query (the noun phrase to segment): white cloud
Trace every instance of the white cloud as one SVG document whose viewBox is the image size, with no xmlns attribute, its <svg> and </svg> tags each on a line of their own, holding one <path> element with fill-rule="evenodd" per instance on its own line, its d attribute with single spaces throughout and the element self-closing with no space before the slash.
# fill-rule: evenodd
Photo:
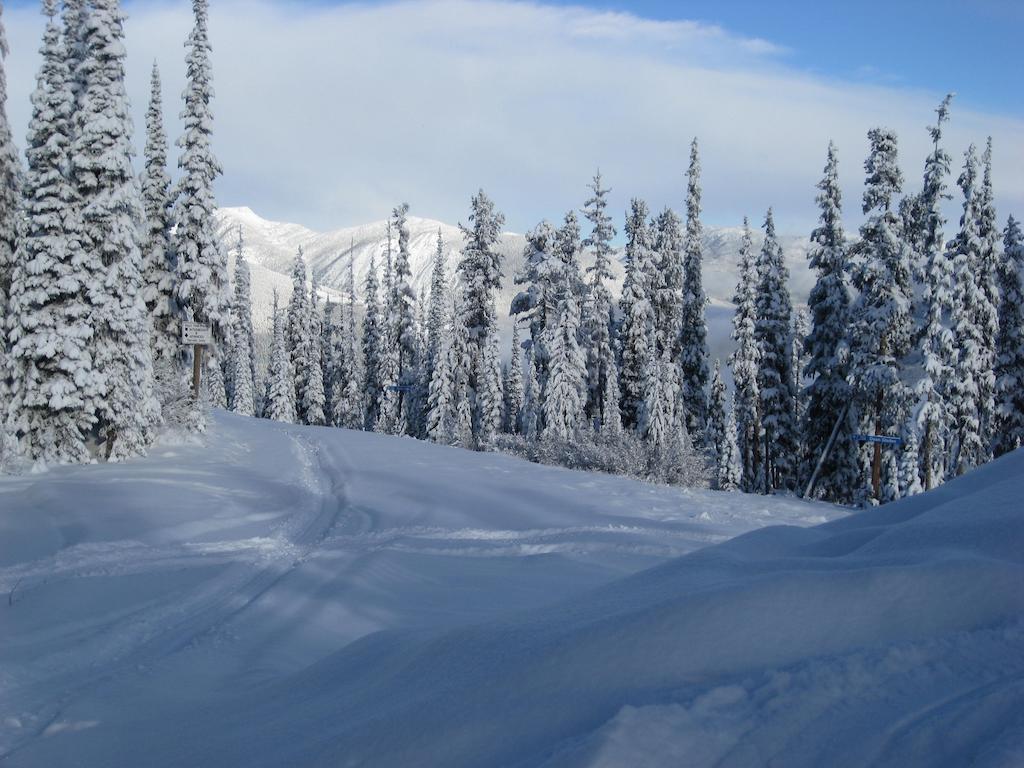
<svg viewBox="0 0 1024 768">
<path fill-rule="evenodd" d="M 746 213 L 759 223 L 766 206 L 775 205 L 781 231 L 806 232 L 815 219 L 814 192 L 830 137 L 839 144 L 849 223 L 856 225 L 867 128 L 884 123 L 900 132 L 902 162 L 910 186 L 918 187 L 933 109 L 943 94 L 819 78 L 787 67 L 785 51 L 768 41 L 740 38 L 720 28 L 688 21 L 651 21 L 627 14 L 510 2 L 451 0 L 330 6 L 247 0 L 213 0 L 210 27 L 214 46 L 216 150 L 226 170 L 217 192 L 223 205 L 249 205 L 262 215 L 325 228 L 383 218 L 396 202 L 408 199 L 416 214 L 452 221 L 464 218 L 469 196 L 482 185 L 507 214 L 509 228 L 522 231 L 544 216 L 554 218 L 585 200 L 585 185 L 598 165 L 613 188 L 613 207 L 620 217 L 632 195 L 645 197 L 653 207 L 681 206 L 689 140 L 697 134 L 702 144 L 706 218 L 714 224 L 736 223 Z M 171 133 L 176 133 L 190 3 L 146 3 L 128 5 L 129 84 L 139 128 L 148 94 L 148 65 L 156 57 L 165 76 L 165 101 Z M 947 144 L 956 159 L 969 142 L 995 136 L 997 199 L 1002 217 L 1011 210 L 1024 215 L 1024 121 L 974 111 L 955 101 Z M 43 19 L 32 8 L 5 11 L 12 54 L 7 63 L 12 120 L 22 142 Z"/>
</svg>

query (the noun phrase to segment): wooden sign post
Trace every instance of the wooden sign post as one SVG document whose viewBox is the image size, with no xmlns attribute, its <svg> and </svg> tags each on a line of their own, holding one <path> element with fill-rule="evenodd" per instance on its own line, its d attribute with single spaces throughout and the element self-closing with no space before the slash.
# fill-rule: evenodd
<svg viewBox="0 0 1024 768">
<path fill-rule="evenodd" d="M 881 502 L 881 450 L 883 446 L 892 447 L 899 446 L 902 442 L 902 438 L 880 435 L 858 434 L 853 434 L 853 439 L 859 442 L 866 442 L 874 444 L 874 451 L 872 467 L 872 483 L 875 498 Z"/>
<path fill-rule="evenodd" d="M 194 399 L 198 402 L 200 395 L 202 362 L 204 347 L 212 344 L 212 329 L 210 325 L 187 321 L 182 323 L 182 344 L 194 346 L 193 377 L 193 391 Z"/>
</svg>

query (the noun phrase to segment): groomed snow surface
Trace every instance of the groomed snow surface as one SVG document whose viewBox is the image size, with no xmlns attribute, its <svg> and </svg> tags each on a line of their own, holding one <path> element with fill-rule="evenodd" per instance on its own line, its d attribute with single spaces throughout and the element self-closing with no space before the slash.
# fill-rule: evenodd
<svg viewBox="0 0 1024 768">
<path fill-rule="evenodd" d="M 1024 452 L 1019 451 L 927 495 L 851 516 L 838 508 L 791 499 L 672 489 L 372 434 L 282 425 L 220 414 L 202 443 L 162 444 L 149 459 L 118 466 L 69 467 L 0 482 L 0 766 L 665 766 L 1024 765 Z"/>
</svg>

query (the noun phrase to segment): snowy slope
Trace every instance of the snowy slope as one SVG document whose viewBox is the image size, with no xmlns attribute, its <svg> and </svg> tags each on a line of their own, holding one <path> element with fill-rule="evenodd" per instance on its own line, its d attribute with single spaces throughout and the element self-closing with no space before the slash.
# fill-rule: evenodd
<svg viewBox="0 0 1024 768">
<path fill-rule="evenodd" d="M 844 515 L 829 505 L 651 486 L 621 478 L 542 467 L 501 455 L 470 453 L 411 440 L 342 430 L 292 427 L 220 413 L 205 444 L 163 444 L 149 459 L 122 465 L 59 468 L 45 475 L 0 478 L 0 595 L 0 651 L 0 753 L 9 765 L 301 765 L 318 752 L 310 743 L 337 734 L 313 723 L 333 706 L 328 688 L 345 682 L 330 675 L 311 687 L 320 664 L 333 670 L 344 648 L 374 647 L 391 632 L 446 632 L 542 607 L 745 531 L 779 522 L 804 526 Z M 252 717 L 272 700 L 282 705 L 280 730 Z M 247 742 L 264 749 L 259 730 L 286 752 L 248 753 Z M 250 733 L 238 742 L 238 727 Z"/>
<path fill-rule="evenodd" d="M 1024 753 L 1024 451 L 1009 455 L 929 494 L 847 517 L 834 507 L 785 499 L 675 490 L 377 435 L 279 425 L 220 414 L 207 445 L 164 446 L 151 460 L 120 466 L 66 468 L 41 477 L 0 479 L 0 589 L 14 597 L 0 609 L 0 753 L 14 766 L 111 765 L 619 766 L 1020 765 Z M 700 549 L 751 528 L 754 532 Z"/>
<path fill-rule="evenodd" d="M 244 254 L 253 267 L 254 312 L 257 329 L 269 329 L 270 296 L 276 286 L 285 301 L 291 291 L 290 278 L 280 279 L 278 275 L 289 276 L 298 247 L 302 246 L 311 271 L 323 287 L 337 291 L 343 288 L 349 257 L 354 257 L 357 290 L 361 294 L 371 255 L 376 256 L 379 270 L 383 268 L 381 258 L 386 242 L 387 221 L 322 233 L 298 225 L 265 220 L 246 207 L 220 209 L 217 214 L 217 233 L 232 251 L 240 228 L 244 238 Z M 731 301 L 737 278 L 737 261 L 742 232 L 740 228 L 708 229 L 704 241 L 704 283 L 711 302 L 708 313 L 711 356 L 725 358 L 731 350 L 729 338 L 732 309 Z M 420 293 L 429 288 L 430 273 L 439 229 L 444 241 L 449 275 L 453 274 L 464 242 L 459 227 L 428 219 L 409 217 L 411 264 L 414 285 Z M 498 247 L 504 258 L 505 281 L 498 302 L 499 316 L 506 332 L 511 333 L 506 310 L 517 290 L 513 278 L 521 266 L 525 240 L 521 234 L 505 233 Z M 791 274 L 790 286 L 796 303 L 803 303 L 813 284 L 813 273 L 808 269 L 806 256 L 810 244 L 804 237 L 780 237 Z M 615 261 L 616 280 L 611 289 L 617 293 L 622 274 L 621 266 Z M 755 230 L 755 246 L 760 247 L 760 232 Z"/>
</svg>

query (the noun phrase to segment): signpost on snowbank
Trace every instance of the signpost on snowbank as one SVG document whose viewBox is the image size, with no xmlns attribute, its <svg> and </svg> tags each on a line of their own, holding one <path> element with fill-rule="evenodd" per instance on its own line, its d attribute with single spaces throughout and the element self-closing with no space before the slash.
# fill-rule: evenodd
<svg viewBox="0 0 1024 768">
<path fill-rule="evenodd" d="M 881 450 L 882 446 L 893 447 L 899 446 L 903 442 L 901 438 L 874 434 L 853 434 L 852 437 L 855 441 L 861 442 L 865 442 L 874 444 L 874 452 L 872 470 L 872 480 L 874 495 L 877 500 L 881 502 Z"/>
<path fill-rule="evenodd" d="M 187 345 L 192 345 L 194 349 L 193 374 L 193 392 L 195 400 L 198 401 L 200 396 L 201 375 L 204 347 L 212 344 L 212 329 L 210 325 L 188 321 L 184 321 L 182 327 L 182 344 Z"/>
</svg>

